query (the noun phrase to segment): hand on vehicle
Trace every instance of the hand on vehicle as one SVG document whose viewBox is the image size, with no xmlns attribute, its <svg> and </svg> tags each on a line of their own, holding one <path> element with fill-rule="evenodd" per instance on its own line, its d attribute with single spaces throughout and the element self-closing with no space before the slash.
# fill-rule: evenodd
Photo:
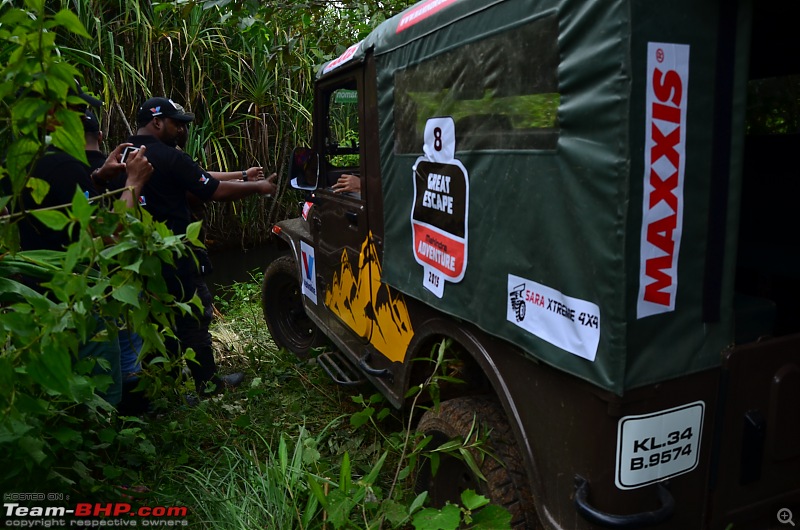
<svg viewBox="0 0 800 530">
<path fill-rule="evenodd" d="M 335 193 L 349 192 L 356 193 L 360 193 L 360 177 L 350 174 L 342 174 L 332 188 Z"/>
</svg>

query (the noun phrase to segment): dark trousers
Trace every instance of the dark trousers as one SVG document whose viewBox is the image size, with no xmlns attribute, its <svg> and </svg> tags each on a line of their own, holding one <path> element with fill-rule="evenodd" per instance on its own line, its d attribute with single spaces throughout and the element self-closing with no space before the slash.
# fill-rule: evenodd
<svg viewBox="0 0 800 530">
<path fill-rule="evenodd" d="M 213 353 L 212 338 L 209 329 L 213 316 L 213 298 L 202 274 L 191 261 L 181 260 L 176 269 L 170 268 L 164 271 L 168 290 L 181 302 L 188 303 L 196 293 L 202 303 L 202 312 L 192 305 L 193 312 L 185 314 L 178 312 L 175 316 L 175 326 L 173 330 L 178 340 L 168 338 L 165 342 L 168 351 L 176 356 L 190 348 L 194 350 L 196 360 L 187 362 L 198 392 L 203 392 L 206 388 L 206 383 L 212 381 L 218 386 L 220 382 L 216 375 L 217 369 Z"/>
</svg>

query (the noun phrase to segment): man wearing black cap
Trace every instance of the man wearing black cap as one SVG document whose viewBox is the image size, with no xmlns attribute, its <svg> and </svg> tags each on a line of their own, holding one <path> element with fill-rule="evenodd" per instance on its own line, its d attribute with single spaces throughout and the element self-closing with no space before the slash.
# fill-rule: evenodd
<svg viewBox="0 0 800 530">
<path fill-rule="evenodd" d="M 219 181 L 176 147 L 181 137 L 185 135 L 187 124 L 194 120 L 194 114 L 188 112 L 168 98 L 156 97 L 147 100 L 139 108 L 137 114 L 138 132 L 127 141 L 137 145 L 145 145 L 148 150 L 147 155 L 155 170 L 153 175 L 142 191 L 140 202 L 156 220 L 164 222 L 175 234 L 184 234 L 192 219 L 186 193 L 190 193 L 201 200 L 229 201 L 256 194 L 273 194 L 276 190 L 274 173 L 267 180 L 251 181 Z M 221 391 L 225 387 L 236 387 L 243 379 L 243 373 L 218 376 L 209 329 L 213 311 L 211 294 L 200 271 L 191 257 L 184 257 L 177 262 L 175 267 L 164 266 L 164 277 L 169 291 L 181 302 L 188 302 L 196 293 L 201 300 L 204 308 L 202 315 L 176 315 L 174 332 L 180 344 L 168 341 L 168 347 L 176 355 L 180 349 L 193 348 L 196 362 L 188 363 L 198 392 L 202 396 Z"/>
</svg>

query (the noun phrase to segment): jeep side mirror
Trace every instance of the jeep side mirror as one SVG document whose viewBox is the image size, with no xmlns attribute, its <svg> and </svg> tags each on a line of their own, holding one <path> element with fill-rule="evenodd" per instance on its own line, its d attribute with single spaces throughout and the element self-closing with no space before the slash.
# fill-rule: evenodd
<svg viewBox="0 0 800 530">
<path fill-rule="evenodd" d="M 289 173 L 291 180 L 291 187 L 303 190 L 315 190 L 317 187 L 319 171 L 319 163 L 318 154 L 309 148 L 301 147 L 297 147 L 293 151 L 289 166 Z"/>
</svg>

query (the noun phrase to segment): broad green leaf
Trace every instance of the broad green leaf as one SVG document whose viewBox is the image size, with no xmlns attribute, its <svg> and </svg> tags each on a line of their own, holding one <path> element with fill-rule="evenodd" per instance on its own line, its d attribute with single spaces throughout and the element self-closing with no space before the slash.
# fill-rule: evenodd
<svg viewBox="0 0 800 530">
<path fill-rule="evenodd" d="M 40 438 L 36 438 L 32 436 L 25 436 L 20 440 L 20 444 L 23 449 L 37 464 L 41 464 L 47 457 L 44 451 L 46 443 Z"/>
<path fill-rule="evenodd" d="M 51 104 L 47 101 L 39 97 L 26 97 L 17 100 L 11 110 L 12 117 L 18 132 L 20 139 L 26 139 L 35 143 L 35 148 L 34 152 L 38 152 L 40 145 L 34 138 L 44 122 L 51 108 Z"/>
<path fill-rule="evenodd" d="M 55 22 L 62 26 L 66 29 L 75 34 L 87 38 L 91 38 L 81 22 L 76 15 L 67 9 L 63 9 L 57 13 L 53 18 Z"/>
<path fill-rule="evenodd" d="M 15 418 L 11 418 L 0 424 L 0 444 L 12 442 L 18 440 L 33 429 L 31 422 L 21 421 Z M 26 416 L 23 415 L 21 419 L 26 420 Z"/>
<path fill-rule="evenodd" d="M 461 513 L 459 507 L 449 504 L 444 506 L 440 511 L 433 508 L 427 508 L 417 513 L 412 519 L 412 523 L 415 529 L 420 530 L 455 530 L 459 527 L 461 519 Z"/>
<path fill-rule="evenodd" d="M 408 518 L 408 514 L 404 505 L 390 499 L 382 501 L 380 511 L 392 525 L 393 528 L 399 528 Z"/>
<path fill-rule="evenodd" d="M 60 426 L 52 430 L 50 434 L 63 445 L 69 445 L 82 441 L 82 436 L 80 432 L 66 426 Z"/>
<path fill-rule="evenodd" d="M 351 512 L 357 501 L 344 492 L 340 489 L 332 489 L 329 494 L 327 499 L 328 505 L 328 512 L 329 520 L 335 528 L 344 528 L 350 519 Z"/>
<path fill-rule="evenodd" d="M 37 178 L 30 178 L 25 186 L 31 190 L 31 196 L 36 204 L 41 204 L 49 192 L 50 188 L 50 184 L 45 180 Z"/>
<path fill-rule="evenodd" d="M 65 350 L 56 351 L 52 349 L 49 354 L 34 358 L 29 361 L 27 365 L 27 372 L 36 382 L 46 389 L 68 396 L 71 394 L 68 382 L 71 377 L 71 361 L 69 352 Z"/>
<path fill-rule="evenodd" d="M 72 201 L 72 213 L 79 221 L 82 227 L 88 226 L 91 217 L 98 207 L 90 204 L 83 190 L 76 186 Z"/>
<path fill-rule="evenodd" d="M 500 506 L 494 505 L 488 505 L 472 516 L 473 530 L 511 530 L 511 513 L 506 509 Z"/>
<path fill-rule="evenodd" d="M 112 298 L 139 308 L 141 291 L 137 288 L 131 285 L 123 285 L 123 286 L 113 289 L 112 294 Z"/>
<path fill-rule="evenodd" d="M 69 218 L 60 211 L 56 210 L 34 210 L 30 212 L 36 219 L 52 230 L 59 231 L 63 229 L 69 222 Z"/>
<path fill-rule="evenodd" d="M 44 9 L 44 4 L 45 0 L 25 0 L 25 5 L 29 8 L 36 13 L 41 13 Z"/>
<path fill-rule="evenodd" d="M 205 246 L 199 238 L 200 233 L 202 226 L 202 221 L 197 221 L 192 223 L 187 227 L 186 234 L 187 240 L 191 242 L 192 244 L 198 246 L 203 247 Z"/>
<path fill-rule="evenodd" d="M 414 500 L 409 507 L 408 514 L 412 514 L 422 507 L 427 497 L 428 493 L 427 491 L 424 491 L 418 495 Z"/>
<path fill-rule="evenodd" d="M 107 465 L 103 467 L 103 473 L 106 478 L 111 479 L 115 479 L 123 474 L 123 470 L 116 466 L 111 465 Z"/>
<path fill-rule="evenodd" d="M 375 409 L 371 407 L 366 407 L 366 408 L 353 414 L 350 419 L 350 423 L 353 427 L 357 428 L 362 426 L 367 423 L 374 413 Z"/>
<path fill-rule="evenodd" d="M 488 504 L 489 504 L 490 500 L 484 496 L 477 494 L 474 490 L 468 489 L 461 493 L 461 501 L 463 506 L 469 510 L 475 510 Z"/>
<path fill-rule="evenodd" d="M 51 138 L 53 145 L 64 151 L 75 158 L 88 166 L 88 162 L 86 157 L 84 133 L 81 119 L 78 112 L 67 109 L 61 109 L 56 112 L 55 116 L 59 124 L 52 133 Z"/>
</svg>

